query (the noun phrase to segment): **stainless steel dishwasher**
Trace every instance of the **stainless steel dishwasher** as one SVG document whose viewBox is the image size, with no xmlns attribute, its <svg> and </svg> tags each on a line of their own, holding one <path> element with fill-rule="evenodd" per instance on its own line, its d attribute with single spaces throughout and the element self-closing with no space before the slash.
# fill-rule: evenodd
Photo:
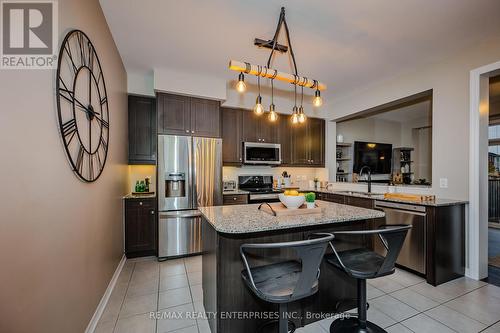
<svg viewBox="0 0 500 333">
<path fill-rule="evenodd" d="M 376 223 L 375 228 L 383 224 L 391 225 L 400 224 L 407 224 L 412 226 L 408 233 L 397 261 L 397 264 L 423 274 L 426 274 L 426 210 L 425 206 L 402 203 L 398 203 L 383 201 L 375 201 L 375 209 L 383 210 L 386 214 L 385 221 Z M 387 252 L 379 240 L 375 240 L 375 251 L 383 255 Z"/>
</svg>

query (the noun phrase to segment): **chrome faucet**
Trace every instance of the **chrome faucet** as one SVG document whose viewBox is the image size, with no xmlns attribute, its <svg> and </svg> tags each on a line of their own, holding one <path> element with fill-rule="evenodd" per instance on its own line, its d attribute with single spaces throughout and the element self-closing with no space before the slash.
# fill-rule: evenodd
<svg viewBox="0 0 500 333">
<path fill-rule="evenodd" d="M 370 167 L 365 165 L 360 170 L 359 175 L 362 176 L 363 172 L 363 171 L 366 167 L 368 174 L 368 193 L 371 193 L 371 171 Z"/>
</svg>

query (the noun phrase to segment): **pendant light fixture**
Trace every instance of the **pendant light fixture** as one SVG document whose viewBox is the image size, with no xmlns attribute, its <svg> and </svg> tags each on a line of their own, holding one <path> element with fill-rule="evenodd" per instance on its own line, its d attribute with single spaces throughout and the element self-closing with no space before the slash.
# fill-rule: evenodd
<svg viewBox="0 0 500 333">
<path fill-rule="evenodd" d="M 299 117 L 297 105 L 297 88 L 296 81 L 294 81 L 294 106 L 292 110 L 292 115 L 291 120 L 293 124 L 297 124 L 299 121 Z"/>
<path fill-rule="evenodd" d="M 239 93 L 244 93 L 246 90 L 246 85 L 244 81 L 244 76 L 243 72 L 241 72 L 238 77 L 238 81 L 236 85 L 236 88 Z"/>
<path fill-rule="evenodd" d="M 319 107 L 322 106 L 322 101 L 321 94 L 319 90 L 320 89 L 316 89 L 315 93 L 315 97 L 313 99 L 313 104 L 315 107 Z"/>
<path fill-rule="evenodd" d="M 301 100 L 299 109 L 298 114 L 298 122 L 300 123 L 304 123 L 306 121 L 306 117 L 304 112 L 303 103 L 303 86 L 301 86 Z"/>
<path fill-rule="evenodd" d="M 254 112 L 259 115 L 265 113 L 262 104 L 262 98 L 260 92 L 260 77 L 271 79 L 271 103 L 269 109 L 269 121 L 275 121 L 279 118 L 273 100 L 274 78 L 294 85 L 294 93 L 295 103 L 292 112 L 292 120 L 293 124 L 305 122 L 307 118 L 304 113 L 303 100 L 303 88 L 307 87 L 315 90 L 313 101 L 313 106 L 318 107 L 322 105 L 321 91 L 327 88 L 325 84 L 313 79 L 298 75 L 297 65 L 292 47 L 289 29 L 285 17 L 285 8 L 282 7 L 275 33 L 273 39 L 269 40 L 255 39 L 254 44 L 259 47 L 269 48 L 271 51 L 266 66 L 255 65 L 245 62 L 230 60 L 229 69 L 239 72 L 238 80 L 236 87 L 238 92 L 243 93 L 246 89 L 246 85 L 244 81 L 244 73 L 257 76 L 258 78 L 258 87 L 259 91 L 254 108 Z M 290 52 L 291 62 L 293 66 L 293 74 L 278 71 L 270 68 L 272 59 L 276 51 L 283 53 Z M 279 36 L 284 27 L 288 45 L 282 45 L 278 43 Z M 300 107 L 297 107 L 297 85 L 301 86 L 301 100 Z"/>
<path fill-rule="evenodd" d="M 256 99 L 256 103 L 254 108 L 254 112 L 258 115 L 260 115 L 264 113 L 264 108 L 262 104 L 262 100 L 260 88 L 260 73 L 262 72 L 262 68 L 261 66 L 257 66 L 259 67 L 258 84 L 258 95 Z"/>
<path fill-rule="evenodd" d="M 277 120 L 278 119 L 278 115 L 275 109 L 274 100 L 274 78 L 272 78 L 271 81 L 271 102 L 269 112 L 269 120 L 273 122 Z"/>
</svg>

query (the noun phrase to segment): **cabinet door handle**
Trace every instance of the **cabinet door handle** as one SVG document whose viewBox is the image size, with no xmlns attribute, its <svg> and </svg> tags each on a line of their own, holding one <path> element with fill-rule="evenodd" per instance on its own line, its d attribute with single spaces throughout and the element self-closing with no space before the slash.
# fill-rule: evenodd
<svg viewBox="0 0 500 333">
<path fill-rule="evenodd" d="M 190 132 L 193 134 L 196 132 L 193 130 Z"/>
<path fill-rule="evenodd" d="M 233 200 L 236 201 L 238 199 L 235 197 L 233 197 Z"/>
<path fill-rule="evenodd" d="M 262 139 L 263 142 L 265 142 L 265 139 Z"/>
<path fill-rule="evenodd" d="M 242 158 L 240 156 L 239 160 L 242 161 Z"/>
<path fill-rule="evenodd" d="M 150 215 L 154 215 L 155 213 L 155 211 L 153 209 L 150 213 L 152 214 Z"/>
<path fill-rule="evenodd" d="M 189 130 L 186 130 L 186 133 L 189 133 Z"/>
<path fill-rule="evenodd" d="M 143 204 L 143 202 L 139 202 L 139 205 L 142 206 Z"/>
</svg>

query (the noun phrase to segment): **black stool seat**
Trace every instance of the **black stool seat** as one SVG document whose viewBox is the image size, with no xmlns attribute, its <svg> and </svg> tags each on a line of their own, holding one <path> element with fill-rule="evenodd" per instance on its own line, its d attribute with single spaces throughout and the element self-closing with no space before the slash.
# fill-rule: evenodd
<svg viewBox="0 0 500 333">
<path fill-rule="evenodd" d="M 290 301 L 291 296 L 299 280 L 302 270 L 302 266 L 300 262 L 291 260 L 289 261 L 276 263 L 268 265 L 250 268 L 251 274 L 253 277 L 257 289 L 253 291 L 259 294 L 259 296 L 271 302 L 276 303 L 286 302 Z M 247 286 L 254 289 L 246 270 L 242 271 L 242 277 Z M 311 293 L 316 293 L 318 286 L 318 282 L 316 281 L 312 284 Z"/>
<path fill-rule="evenodd" d="M 279 243 L 245 244 L 240 245 L 240 252 L 245 269 L 240 273 L 244 283 L 256 296 L 265 301 L 278 305 L 279 316 L 278 323 L 278 329 L 274 329 L 273 332 L 288 333 L 295 331 L 295 325 L 288 321 L 287 310 L 287 304 L 294 301 L 300 300 L 315 294 L 318 290 L 319 269 L 329 242 L 334 238 L 332 234 L 322 234 L 320 239 L 308 240 Z M 292 250 L 296 254 L 284 261 L 276 262 L 265 265 L 251 267 L 248 261 L 247 254 L 249 258 L 262 256 L 262 251 L 267 250 Z M 264 328 L 273 323 L 269 321 L 260 328 Z"/>
<path fill-rule="evenodd" d="M 352 274 L 358 278 L 367 279 L 392 274 L 394 270 L 377 275 L 377 271 L 384 261 L 384 257 L 374 252 L 364 248 L 350 250 L 337 252 L 343 264 L 348 267 Z M 342 271 L 343 267 L 335 255 L 333 253 L 325 255 L 326 261 Z"/>
</svg>

